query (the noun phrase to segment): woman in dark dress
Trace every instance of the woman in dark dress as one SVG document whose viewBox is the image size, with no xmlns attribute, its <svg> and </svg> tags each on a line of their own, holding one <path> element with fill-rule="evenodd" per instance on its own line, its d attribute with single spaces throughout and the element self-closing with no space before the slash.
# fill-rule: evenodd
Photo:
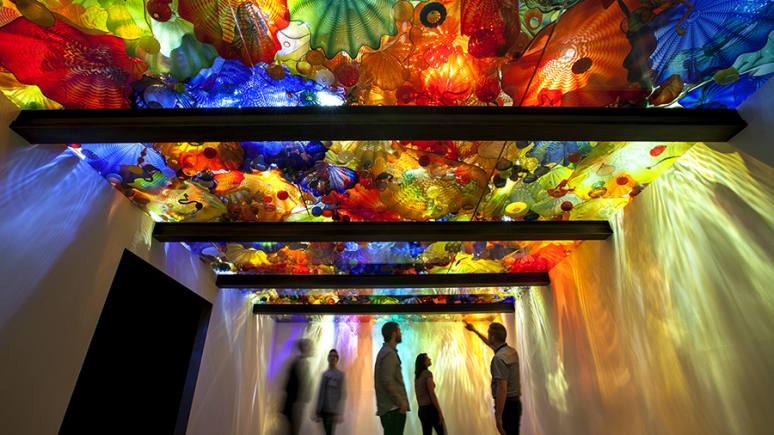
<svg viewBox="0 0 774 435">
<path fill-rule="evenodd" d="M 437 396 L 435 392 L 435 385 L 432 374 L 427 368 L 433 363 L 426 353 L 418 354 L 415 365 L 415 391 L 419 408 L 418 412 L 422 427 L 423 435 L 432 435 L 433 428 L 438 435 L 444 435 L 443 424 L 444 420 Z"/>
</svg>

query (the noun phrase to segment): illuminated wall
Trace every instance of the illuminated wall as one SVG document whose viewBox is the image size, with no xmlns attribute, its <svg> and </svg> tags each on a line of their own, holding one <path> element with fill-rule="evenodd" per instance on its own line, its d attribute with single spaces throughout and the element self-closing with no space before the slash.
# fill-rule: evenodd
<svg viewBox="0 0 774 435">
<path fill-rule="evenodd" d="M 536 289 L 518 303 L 518 328 L 523 332 L 519 346 L 524 359 L 526 406 L 531 415 L 522 422 L 536 434 L 773 434 L 774 382 L 771 367 L 774 355 L 774 170 L 722 143 L 714 150 L 702 144 L 694 147 L 612 220 L 615 235 L 607 242 L 586 242 L 551 272 L 552 287 Z"/>
<path fill-rule="evenodd" d="M 208 397 L 217 396 L 226 413 L 210 405 L 207 419 L 236 434 L 235 410 L 252 404 L 236 395 L 229 377 L 235 377 L 242 365 L 242 353 L 220 353 L 226 336 L 234 333 L 233 322 L 239 320 L 236 312 L 246 312 L 245 300 L 239 292 L 220 292 L 214 285 L 214 273 L 181 245 L 151 243 L 152 219 L 128 201 L 76 156 L 60 146 L 28 146 L 6 127 L 19 110 L 0 95 L 0 434 L 55 435 L 58 431 L 122 253 L 127 249 L 213 303 L 209 334 L 204 353 L 194 407 Z M 138 288 L 138 296 L 152 303 L 154 296 Z M 199 397 L 199 388 L 207 394 Z"/>
<path fill-rule="evenodd" d="M 340 433 L 347 434 L 374 434 L 382 431 L 376 412 L 373 373 L 375 358 L 384 341 L 381 335 L 382 322 L 326 322 L 317 323 L 278 323 L 261 335 L 273 337 L 269 364 L 261 368 L 266 381 L 256 383 L 261 389 L 268 380 L 269 397 L 258 403 L 263 409 L 268 409 L 260 434 L 281 433 L 283 417 L 276 410 L 282 405 L 288 361 L 297 355 L 296 340 L 303 338 L 312 338 L 315 351 L 310 363 L 314 393 L 312 397 L 316 400 L 320 377 L 327 367 L 327 355 L 330 349 L 336 348 L 340 354 L 339 368 L 345 371 L 348 397 Z M 406 434 L 420 434 L 421 430 L 414 388 L 414 364 L 418 353 L 428 353 L 434 363 L 430 369 L 434 375 L 439 401 L 450 431 L 462 434 L 496 434 L 492 410 L 490 387 L 489 363 L 493 353 L 473 334 L 465 330 L 462 322 L 439 322 L 433 321 L 407 322 L 400 316 L 394 316 L 401 326 L 403 342 L 397 346 L 402 363 L 404 381 L 409 395 L 411 410 L 407 419 Z M 498 319 L 508 328 L 508 342 L 513 346 L 516 341 L 514 314 L 505 314 Z M 310 434 L 323 434 L 322 426 L 305 417 L 301 433 Z M 489 322 L 476 322 L 477 328 L 484 333 Z M 314 402 L 307 406 L 307 416 L 313 412 Z"/>
<path fill-rule="evenodd" d="M 269 410 L 269 405 L 266 401 L 269 384 L 265 381 L 264 368 L 268 366 L 274 322 L 267 316 L 256 316 L 251 313 L 251 305 L 238 290 L 222 289 L 213 308 L 213 317 L 217 310 L 219 322 L 214 327 L 211 320 L 187 430 L 187 435 L 242 434 L 259 434 Z"/>
</svg>

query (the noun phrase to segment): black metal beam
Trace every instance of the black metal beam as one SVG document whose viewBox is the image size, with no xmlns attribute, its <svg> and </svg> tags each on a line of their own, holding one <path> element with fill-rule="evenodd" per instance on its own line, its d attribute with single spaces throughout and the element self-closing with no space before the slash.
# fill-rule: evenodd
<svg viewBox="0 0 774 435">
<path fill-rule="evenodd" d="M 364 304 L 360 305 L 356 304 L 317 305 L 303 304 L 253 304 L 253 314 L 278 315 L 368 315 L 393 314 L 443 314 L 466 313 L 513 313 L 515 308 L 513 303 L 478 303 L 476 304 L 386 304 L 378 305 Z"/>
<path fill-rule="evenodd" d="M 485 287 L 532 286 L 544 286 L 550 283 L 548 273 L 515 273 L 513 274 L 437 274 L 415 275 L 218 275 L 216 285 L 221 288 L 276 289 L 334 289 L 375 288 L 452 288 Z"/>
<path fill-rule="evenodd" d="M 360 106 L 328 107 L 189 109 L 146 109 L 22 111 L 10 128 L 31 143 L 178 142 L 294 140 L 584 140 L 607 141 L 699 141 L 726 142 L 747 125 L 735 109 L 682 109 L 511 107 Z"/>
<path fill-rule="evenodd" d="M 366 222 L 302 223 L 156 223 L 153 232 L 154 238 L 161 242 L 399 242 L 424 241 L 518 241 L 541 240 L 605 240 L 613 233 L 608 221 L 582 221 L 480 222 Z"/>
</svg>

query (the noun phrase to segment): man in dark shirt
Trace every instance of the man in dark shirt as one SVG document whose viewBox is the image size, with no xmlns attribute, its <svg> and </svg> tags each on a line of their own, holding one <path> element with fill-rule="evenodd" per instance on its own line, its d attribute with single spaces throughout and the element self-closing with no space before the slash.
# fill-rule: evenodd
<svg viewBox="0 0 774 435">
<path fill-rule="evenodd" d="M 473 325 L 465 322 L 465 327 L 476 334 L 480 339 L 495 351 L 490 367 L 492 378 L 492 394 L 495 401 L 495 415 L 498 432 L 502 435 L 518 435 L 522 412 L 519 363 L 518 354 L 516 350 L 505 343 L 507 335 L 505 327 L 499 323 L 493 323 L 489 326 L 487 338 L 477 331 Z"/>
<path fill-rule="evenodd" d="M 310 387 L 309 378 L 309 364 L 308 359 L 312 351 L 312 342 L 308 339 L 302 339 L 297 343 L 300 354 L 291 364 L 285 389 L 286 393 L 285 403 L 282 412 L 286 417 L 289 423 L 289 434 L 296 435 L 300 434 L 301 418 L 305 406 L 309 399 L 309 391 Z"/>
<path fill-rule="evenodd" d="M 399 325 L 394 322 L 388 322 L 383 325 L 382 332 L 385 342 L 376 358 L 374 373 L 377 407 L 377 414 L 380 418 L 385 435 L 403 435 L 406 419 L 406 414 L 410 409 L 401 369 L 401 361 L 397 353 L 396 347 L 401 341 L 401 333 Z"/>
</svg>

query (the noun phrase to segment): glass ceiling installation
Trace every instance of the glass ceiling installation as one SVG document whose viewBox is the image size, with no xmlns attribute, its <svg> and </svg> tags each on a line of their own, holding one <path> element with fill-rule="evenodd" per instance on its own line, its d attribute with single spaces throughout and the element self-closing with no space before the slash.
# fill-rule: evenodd
<svg viewBox="0 0 774 435">
<path fill-rule="evenodd" d="M 504 105 L 527 106 L 735 108 L 772 75 L 774 0 L 460 0 L 433 2 L 378 0 L 3 0 L 0 9 L 0 89 L 23 109 L 72 109 L 350 105 Z"/>
<path fill-rule="evenodd" d="M 159 109 L 224 108 L 320 106 L 541 106 L 587 108 L 673 108 L 704 109 L 735 108 L 774 74 L 774 0 L 463 0 L 420 2 L 384 0 L 0 0 L 0 90 L 22 109 Z M 516 130 L 512 141 L 402 140 L 340 141 L 325 140 L 257 142 L 71 143 L 66 145 L 158 223 L 271 223 L 412 222 L 482 222 L 601 221 L 609 219 L 689 149 L 692 142 L 523 141 Z M 185 243 L 188 248 L 221 275 L 396 275 L 546 273 L 582 242 L 572 240 L 508 241 L 455 239 L 450 241 L 381 242 L 336 240 L 324 242 L 268 242 L 257 240 Z M 514 290 L 499 287 L 491 292 L 440 290 L 357 290 L 325 291 L 318 297 L 310 289 L 255 291 L 255 303 L 316 305 L 475 304 L 514 300 Z"/>
<path fill-rule="evenodd" d="M 606 220 L 691 147 L 691 143 L 591 142 L 443 142 L 417 141 L 405 143 L 393 141 L 369 142 L 312 142 L 179 143 L 175 144 L 89 144 L 71 145 L 72 149 L 135 203 L 160 221 L 209 222 L 278 222 L 365 221 L 372 222 L 442 220 Z"/>
<path fill-rule="evenodd" d="M 563 259 L 579 245 L 581 241 L 529 241 L 525 242 L 356 242 L 268 243 L 190 243 L 186 244 L 191 251 L 198 255 L 219 273 L 262 274 L 290 274 L 297 275 L 320 274 L 365 274 L 369 275 L 411 273 L 443 274 L 450 273 L 523 273 L 546 272 Z"/>
</svg>

